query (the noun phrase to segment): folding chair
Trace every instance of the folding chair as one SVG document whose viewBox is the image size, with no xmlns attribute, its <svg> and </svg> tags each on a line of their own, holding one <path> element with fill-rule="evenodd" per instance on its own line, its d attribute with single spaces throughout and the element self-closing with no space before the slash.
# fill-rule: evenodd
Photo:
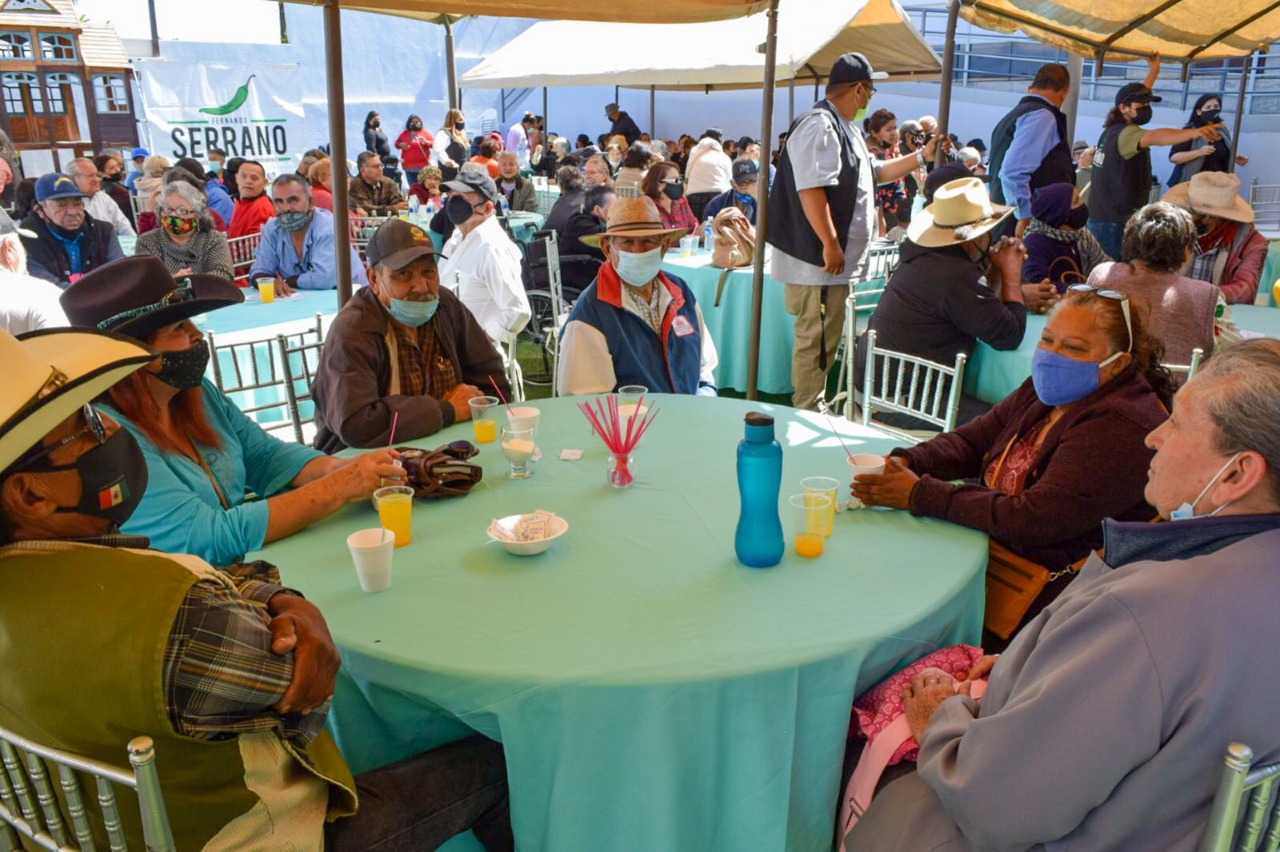
<svg viewBox="0 0 1280 852">
<path fill-rule="evenodd" d="M 366 252 L 368 244 L 379 226 L 393 217 L 387 216 L 375 216 L 359 217 L 352 215 L 350 219 L 351 245 L 356 248 L 361 260 L 366 262 Z"/>
<path fill-rule="evenodd" d="M 1253 178 L 1250 187 L 1250 205 L 1255 213 L 1255 227 L 1264 231 L 1274 231 L 1280 228 L 1280 185 L 1268 185 L 1259 183 L 1259 178 Z"/>
<path fill-rule="evenodd" d="M 1203 360 L 1204 352 L 1202 348 L 1197 347 L 1192 350 L 1192 355 L 1190 364 L 1186 365 L 1166 363 L 1162 365 L 1170 372 L 1178 376 L 1185 376 L 1182 382 L 1188 381 L 1195 376 L 1199 369 Z"/>
<path fill-rule="evenodd" d="M 855 419 L 853 364 L 857 336 L 866 330 L 867 322 L 887 287 L 887 283 L 897 266 L 900 252 L 899 243 L 878 241 L 868 249 L 867 266 L 863 276 L 851 283 L 846 305 L 843 333 L 836 355 L 840 362 L 836 387 L 841 390 L 829 401 L 820 401 L 820 408 L 827 410 L 838 409 L 843 402 L 845 418 Z"/>
<path fill-rule="evenodd" d="M 1199 847 L 1199 852 L 1251 852 L 1260 848 L 1274 850 L 1280 847 L 1280 821 L 1277 817 L 1276 777 L 1280 774 L 1280 764 L 1252 768 L 1254 754 L 1247 745 L 1232 742 L 1226 749 L 1225 764 L 1211 808 L 1208 826 Z"/>
<path fill-rule="evenodd" d="M 939 426 L 943 432 L 955 430 L 967 356 L 959 352 L 952 368 L 922 358 L 876 347 L 876 331 L 871 330 L 866 333 L 866 358 L 863 388 L 862 424 L 872 426 L 872 413 L 877 410 L 902 413 Z M 920 436 L 878 424 L 878 428 L 891 432 L 896 437 L 914 443 L 919 442 Z M 879 372 L 879 385 L 875 380 Z"/>
<path fill-rule="evenodd" d="M 284 388 L 295 440 L 300 444 L 308 444 L 310 438 L 314 436 L 314 426 L 315 414 L 312 389 L 324 343 L 323 337 L 304 342 L 301 338 L 310 336 L 309 332 L 304 335 L 296 335 L 292 338 L 282 334 L 276 336 L 277 350 L 279 354 Z M 304 434 L 304 426 L 312 426 L 308 434 Z"/>
<path fill-rule="evenodd" d="M 154 745 L 151 737 L 139 736 L 128 742 L 127 751 L 131 770 L 39 744 L 0 727 L 0 755 L 3 765 L 0 776 L 0 836 L 11 849 L 22 849 L 22 836 L 45 849 L 72 852 L 95 849 L 92 825 L 96 824 L 105 834 L 112 850 L 128 850 L 115 788 L 121 785 L 137 793 L 144 847 L 149 852 L 171 852 L 176 849 L 156 769 Z M 94 779 L 95 790 L 87 797 L 82 788 L 88 775 Z M 53 770 L 55 766 L 61 801 L 54 789 Z M 90 818 L 89 805 L 97 801 L 99 811 Z"/>
<path fill-rule="evenodd" d="M 238 286 L 249 286 L 249 276 L 256 256 L 256 252 L 261 240 L 261 233 L 228 239 L 228 246 L 231 255 L 234 281 Z"/>
<path fill-rule="evenodd" d="M 292 438 L 297 434 L 293 424 L 285 386 L 286 381 L 280 360 L 276 358 L 277 337 L 240 342 L 219 346 L 212 331 L 206 333 L 211 353 L 211 365 L 215 385 L 232 399 L 240 410 L 272 434 L 284 431 Z M 301 332 L 285 336 L 291 346 L 322 342 L 324 338 L 322 314 L 316 313 L 314 327 Z"/>
<path fill-rule="evenodd" d="M 562 257 L 559 250 L 559 236 L 554 230 L 544 230 L 535 235 L 539 240 L 544 253 L 544 259 L 530 259 L 535 281 L 538 285 L 545 282 L 546 289 L 531 289 L 528 294 L 533 315 L 528 328 L 529 335 L 543 350 L 553 396 L 559 395 L 555 380 L 558 363 L 558 351 L 559 339 L 570 310 L 564 300 Z"/>
</svg>

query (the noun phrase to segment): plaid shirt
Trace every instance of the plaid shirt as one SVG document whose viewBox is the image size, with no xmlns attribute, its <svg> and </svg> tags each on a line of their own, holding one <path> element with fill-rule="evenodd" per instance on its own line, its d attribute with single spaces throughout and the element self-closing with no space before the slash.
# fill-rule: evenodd
<svg viewBox="0 0 1280 852">
<path fill-rule="evenodd" d="M 454 364 L 441 349 L 436 332 L 437 324 L 434 318 L 416 329 L 397 322 L 390 322 L 396 342 L 401 395 L 410 396 L 429 395 L 436 398 L 441 398 L 456 387 L 459 382 Z"/>
<path fill-rule="evenodd" d="M 178 609 L 164 657 L 163 682 L 171 720 L 177 733 L 197 739 L 216 740 L 232 738 L 240 734 L 277 729 L 303 747 L 321 731 L 331 704 L 327 701 L 307 716 L 292 712 L 283 716 L 272 708 L 283 696 L 294 675 L 294 656 L 274 654 L 266 602 L 277 593 L 298 594 L 281 586 L 278 570 L 267 562 L 256 562 L 223 569 L 228 581 L 204 580 L 194 583 Z"/>
<path fill-rule="evenodd" d="M 372 185 L 358 176 L 350 179 L 349 190 L 349 205 L 352 209 L 361 208 L 371 215 L 378 215 L 377 211 L 386 211 L 405 201 L 404 197 L 395 182 L 384 176 Z"/>
<path fill-rule="evenodd" d="M 1224 249 L 1222 243 L 1207 251 L 1201 251 L 1197 242 L 1195 249 L 1195 254 L 1188 277 L 1212 283 L 1214 270 L 1219 253 Z"/>
</svg>

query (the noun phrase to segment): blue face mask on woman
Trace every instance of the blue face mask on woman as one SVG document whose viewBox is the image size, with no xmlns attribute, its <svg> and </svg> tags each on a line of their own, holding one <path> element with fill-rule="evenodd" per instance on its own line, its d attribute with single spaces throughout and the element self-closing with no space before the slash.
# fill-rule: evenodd
<svg viewBox="0 0 1280 852">
<path fill-rule="evenodd" d="M 1070 358 L 1048 350 L 1037 348 L 1032 356 L 1032 382 L 1037 395 L 1044 404 L 1052 406 L 1068 405 L 1087 397 L 1101 386 L 1101 369 L 1119 358 L 1122 352 L 1117 352 L 1101 362 L 1083 361 Z"/>
<path fill-rule="evenodd" d="M 440 302 L 437 298 L 429 301 L 414 301 L 391 298 L 388 310 L 394 319 L 404 325 L 411 327 L 418 327 L 430 321 L 437 311 Z"/>
</svg>

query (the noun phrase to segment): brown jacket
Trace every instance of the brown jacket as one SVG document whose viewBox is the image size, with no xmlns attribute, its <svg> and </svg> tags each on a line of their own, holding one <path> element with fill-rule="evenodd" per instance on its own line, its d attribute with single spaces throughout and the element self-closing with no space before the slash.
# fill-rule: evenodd
<svg viewBox="0 0 1280 852">
<path fill-rule="evenodd" d="M 451 403 L 428 395 L 415 396 L 391 395 L 392 357 L 387 341 L 391 319 L 371 288 L 363 288 L 341 309 L 328 333 L 312 390 L 317 430 L 313 445 L 324 452 L 333 453 L 348 446 L 371 447 L 387 445 L 394 414 L 400 413 L 395 440 L 406 441 L 430 435 L 455 422 Z M 442 287 L 439 291 L 440 306 L 435 317 L 445 355 L 452 360 L 460 382 L 488 390 L 491 376 L 509 400 L 510 394 L 501 357 L 469 311 L 452 292 Z"/>
</svg>

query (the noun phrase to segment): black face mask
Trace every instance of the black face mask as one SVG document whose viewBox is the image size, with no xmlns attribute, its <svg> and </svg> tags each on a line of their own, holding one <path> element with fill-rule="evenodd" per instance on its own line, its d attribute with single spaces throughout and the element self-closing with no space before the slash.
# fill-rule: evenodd
<svg viewBox="0 0 1280 852">
<path fill-rule="evenodd" d="M 198 387 L 201 383 L 210 359 L 210 353 L 207 342 L 202 339 L 194 346 L 186 350 L 163 353 L 160 372 L 156 376 L 159 380 L 172 387 L 182 390 Z"/>
<path fill-rule="evenodd" d="M 1064 223 L 1065 226 L 1078 230 L 1085 228 L 1089 217 L 1089 210 L 1087 205 L 1083 205 L 1071 209 Z"/>
<path fill-rule="evenodd" d="M 370 123 L 370 128 L 376 129 L 380 127 L 380 120 L 376 120 Z"/>
<path fill-rule="evenodd" d="M 77 239 L 82 232 L 84 225 L 82 224 L 79 228 L 73 229 L 68 229 L 55 223 L 42 213 L 41 217 L 48 228 L 52 233 L 69 241 Z"/>
<path fill-rule="evenodd" d="M 671 200 L 678 200 L 684 196 L 685 189 L 683 183 L 665 184 L 663 187 L 663 193 Z"/>
<path fill-rule="evenodd" d="M 1206 125 L 1218 122 L 1220 117 L 1220 109 L 1214 109 L 1199 114 L 1198 118 L 1201 124 Z"/>
<path fill-rule="evenodd" d="M 454 124 L 455 129 L 460 130 L 464 130 L 466 125 L 464 121 L 459 121 Z"/>
<path fill-rule="evenodd" d="M 414 122 L 410 125 L 410 129 L 416 131 L 421 130 L 423 126 L 421 122 Z"/>
<path fill-rule="evenodd" d="M 126 522 L 135 510 L 145 491 L 148 480 L 146 461 L 136 440 L 128 430 L 122 427 L 115 433 L 97 446 L 83 454 L 72 464 L 48 466 L 32 472 L 50 472 L 75 469 L 81 477 L 81 499 L 75 506 L 57 506 L 56 513 L 78 513 L 103 519 L 118 526 Z"/>
<path fill-rule="evenodd" d="M 103 175 L 101 179 L 105 182 L 114 182 L 112 183 L 120 182 L 122 178 L 122 174 L 116 174 L 114 175 Z"/>
<path fill-rule="evenodd" d="M 1194 222 L 1195 231 L 1198 237 L 1203 237 L 1209 235 L 1210 229 L 1209 224 L 1203 220 L 1198 220 Z"/>
<path fill-rule="evenodd" d="M 1145 104 L 1139 107 L 1133 123 L 1137 125 L 1144 125 L 1152 120 L 1153 114 L 1153 109 L 1149 104 Z"/>
<path fill-rule="evenodd" d="M 472 217 L 475 210 L 471 203 L 461 195 L 452 195 L 445 204 L 445 212 L 448 219 L 456 226 L 460 226 Z"/>
</svg>

